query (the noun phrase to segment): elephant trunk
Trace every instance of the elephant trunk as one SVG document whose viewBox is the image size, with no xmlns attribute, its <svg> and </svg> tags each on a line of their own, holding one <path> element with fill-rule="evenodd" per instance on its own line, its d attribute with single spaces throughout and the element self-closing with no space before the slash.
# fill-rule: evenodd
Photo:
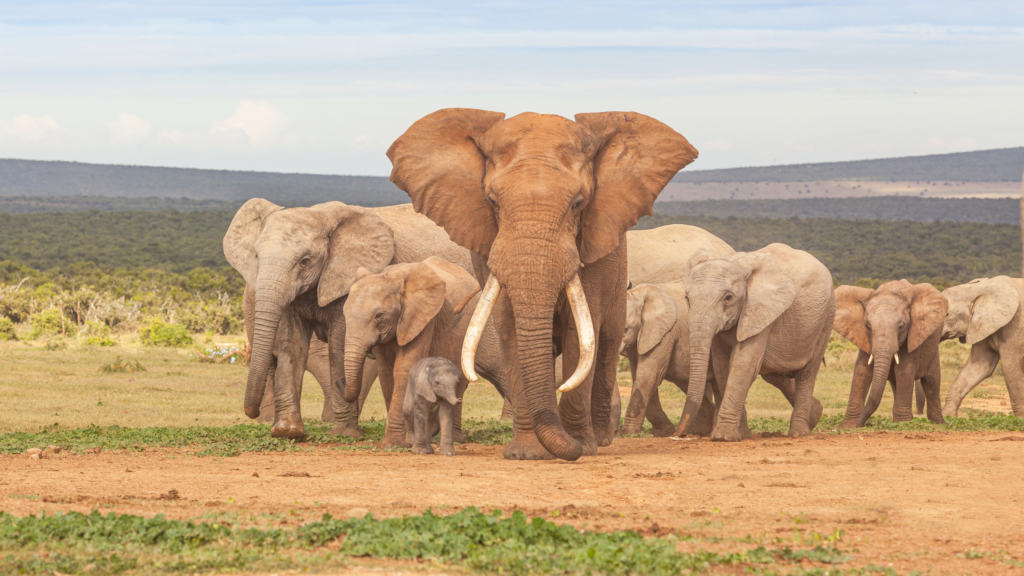
<svg viewBox="0 0 1024 576">
<path fill-rule="evenodd" d="M 693 433 L 699 411 L 704 400 L 710 359 L 710 350 L 714 332 L 706 322 L 696 322 L 691 329 L 689 345 L 690 367 L 689 380 L 687 386 L 687 396 L 681 420 L 676 432 L 677 437 Z M 691 313 L 691 318 L 697 318 L 701 315 Z"/>
<path fill-rule="evenodd" d="M 888 377 L 893 356 L 892 352 L 883 348 L 877 348 L 873 346 L 873 373 L 869 395 L 858 422 L 858 427 L 864 426 L 866 422 L 879 406 L 885 387 Z"/>
<path fill-rule="evenodd" d="M 260 404 L 265 391 L 269 371 L 273 361 L 273 355 L 279 323 L 283 312 L 284 304 L 279 294 L 283 289 L 275 289 L 273 281 L 264 281 L 257 284 L 253 320 L 252 348 L 244 402 L 244 411 L 251 419 L 260 415 Z"/>
<path fill-rule="evenodd" d="M 345 342 L 344 363 L 345 382 L 344 397 L 345 401 L 350 403 L 357 402 L 359 398 L 362 381 L 362 374 L 366 356 L 369 346 L 361 342 L 357 342 L 350 338 Z"/>
<path fill-rule="evenodd" d="M 577 460 L 582 454 L 582 445 L 565 431 L 558 416 L 554 385 L 555 380 L 552 335 L 554 309 L 560 289 L 556 286 L 550 286 L 555 275 L 544 270 L 538 270 L 533 272 L 512 276 L 522 280 L 521 284 L 509 288 L 508 293 L 514 314 L 518 357 L 527 409 L 539 442 L 556 457 L 567 460 Z"/>
</svg>

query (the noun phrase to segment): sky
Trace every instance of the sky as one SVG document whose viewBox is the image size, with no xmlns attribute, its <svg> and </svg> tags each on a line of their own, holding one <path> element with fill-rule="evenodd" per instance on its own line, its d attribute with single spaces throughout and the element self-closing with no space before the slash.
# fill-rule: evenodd
<svg viewBox="0 0 1024 576">
<path fill-rule="evenodd" d="M 701 152 L 692 168 L 703 169 L 916 155 L 1024 145 L 1024 2 L 764 1 L 561 1 L 557 2 L 364 0 L 332 1 L 83 2 L 68 0 L 0 1 L 0 157 L 263 171 L 387 176 L 391 168 L 384 151 L 413 121 L 441 107 L 474 107 L 514 114 L 527 111 L 561 114 L 629 109 L 656 117 L 686 136 Z"/>
</svg>

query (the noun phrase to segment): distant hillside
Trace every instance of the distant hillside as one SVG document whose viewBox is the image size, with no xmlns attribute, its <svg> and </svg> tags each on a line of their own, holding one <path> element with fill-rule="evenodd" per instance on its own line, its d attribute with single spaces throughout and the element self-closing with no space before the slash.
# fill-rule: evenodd
<svg viewBox="0 0 1024 576">
<path fill-rule="evenodd" d="M 136 166 L 108 165 L 71 162 L 0 159 L 0 197 L 108 197 L 141 198 L 149 197 L 209 200 L 238 204 L 252 197 L 263 197 L 285 205 L 300 205 L 332 200 L 339 200 L 352 203 L 375 203 L 390 204 L 407 202 L 409 197 L 383 177 L 299 174 Z"/>
<path fill-rule="evenodd" d="M 708 170 L 681 171 L 672 181 L 683 183 L 726 182 L 792 182 L 848 180 L 883 181 L 1003 182 L 1020 181 L 1024 167 L 1024 147 L 944 154 L 852 161 Z"/>
<path fill-rule="evenodd" d="M 825 218 L 847 220 L 874 220 L 928 222 L 968 222 L 994 224 L 1018 225 L 1020 221 L 1019 201 L 1015 198 L 982 199 L 978 198 L 926 198 L 902 196 L 781 199 L 665 201 L 655 204 L 654 215 L 667 217 L 686 216 L 702 216 L 720 218 L 767 218 L 778 219 L 801 218 Z"/>
</svg>

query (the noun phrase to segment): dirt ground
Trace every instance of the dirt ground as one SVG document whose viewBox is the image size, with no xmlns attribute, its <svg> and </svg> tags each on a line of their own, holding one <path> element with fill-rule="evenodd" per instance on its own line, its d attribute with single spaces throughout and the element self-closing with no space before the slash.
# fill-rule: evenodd
<svg viewBox="0 0 1024 576">
<path fill-rule="evenodd" d="M 801 439 L 768 436 L 730 445 L 700 440 L 627 438 L 577 462 L 519 462 L 502 460 L 500 447 L 459 445 L 456 457 L 350 451 L 321 447 L 311 452 L 246 454 L 238 457 L 194 457 L 181 450 L 155 449 L 138 453 L 56 454 L 38 460 L 25 455 L 0 455 L 0 509 L 19 515 L 60 511 L 105 511 L 186 518 L 231 512 L 258 522 L 294 524 L 318 518 L 325 512 L 341 517 L 371 512 L 378 517 L 419 514 L 428 507 L 441 514 L 471 505 L 484 509 L 520 510 L 590 530 L 634 529 L 650 535 L 691 535 L 684 548 L 735 551 L 757 546 L 807 548 L 831 542 L 854 557 L 841 567 L 886 566 L 901 572 L 1024 574 L 1024 433 L 938 433 L 817 435 Z"/>
</svg>

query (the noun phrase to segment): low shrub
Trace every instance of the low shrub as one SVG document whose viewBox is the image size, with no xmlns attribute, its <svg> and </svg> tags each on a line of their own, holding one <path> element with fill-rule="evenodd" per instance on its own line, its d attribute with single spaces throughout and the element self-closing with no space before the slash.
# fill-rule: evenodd
<svg viewBox="0 0 1024 576">
<path fill-rule="evenodd" d="M 30 337 L 34 339 L 43 336 L 64 336 L 67 334 L 68 322 L 59 309 L 55 308 L 48 308 L 30 316 L 30 321 L 32 328 Z"/>
<path fill-rule="evenodd" d="M 84 338 L 86 344 L 106 347 L 107 346 L 113 346 L 117 343 L 112 339 L 110 327 L 100 322 L 92 321 L 88 321 L 79 333 L 80 337 Z"/>
<path fill-rule="evenodd" d="M 191 335 L 185 326 L 178 324 L 165 322 L 158 318 L 153 318 L 143 324 L 140 330 L 140 339 L 143 344 L 153 346 L 180 347 L 192 344 L 192 339 Z"/>
<path fill-rule="evenodd" d="M 129 373 L 145 371 L 146 370 L 143 366 L 140 361 L 133 359 L 122 359 L 119 355 L 113 362 L 101 366 L 100 371 L 104 373 Z"/>
<path fill-rule="evenodd" d="M 14 322 L 9 318 L 5 316 L 0 316 L 0 341 L 18 340 L 17 339 Z"/>
</svg>

